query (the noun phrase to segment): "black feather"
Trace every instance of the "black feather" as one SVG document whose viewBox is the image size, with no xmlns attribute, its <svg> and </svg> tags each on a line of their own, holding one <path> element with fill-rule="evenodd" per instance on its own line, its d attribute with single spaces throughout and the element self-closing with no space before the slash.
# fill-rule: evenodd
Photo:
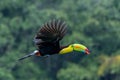
<svg viewBox="0 0 120 80">
<path fill-rule="evenodd" d="M 64 22 L 60 20 L 53 20 L 51 21 L 46 23 L 40 28 L 38 32 L 35 36 L 34 41 L 35 43 L 38 47 L 41 53 L 42 53 L 44 54 L 42 55 L 47 54 L 48 51 L 50 55 L 51 54 L 58 52 L 60 50 L 59 41 L 63 38 L 66 33 L 67 29 L 65 22 Z"/>
</svg>

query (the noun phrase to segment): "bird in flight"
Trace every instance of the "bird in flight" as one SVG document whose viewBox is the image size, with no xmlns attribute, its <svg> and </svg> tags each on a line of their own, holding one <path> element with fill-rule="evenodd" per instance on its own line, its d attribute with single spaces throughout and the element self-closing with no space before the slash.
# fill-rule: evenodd
<svg viewBox="0 0 120 80">
<path fill-rule="evenodd" d="M 35 44 L 38 48 L 38 49 L 31 53 L 27 55 L 26 55 L 19 59 L 20 60 L 22 60 L 28 57 L 36 55 L 37 56 L 49 56 L 55 54 L 66 54 L 71 52 L 76 51 L 81 53 L 90 54 L 90 53 L 87 47 L 81 44 L 72 44 L 65 46 L 60 46 L 60 42 L 66 33 L 67 32 L 67 28 L 66 23 L 60 20 L 53 20 L 51 21 L 46 23 L 42 26 L 40 28 L 34 38 L 34 42 Z"/>
</svg>

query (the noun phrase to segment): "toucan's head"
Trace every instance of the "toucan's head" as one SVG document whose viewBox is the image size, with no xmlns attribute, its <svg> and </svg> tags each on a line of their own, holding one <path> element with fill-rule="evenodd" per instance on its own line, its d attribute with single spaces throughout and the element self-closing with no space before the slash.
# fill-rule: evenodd
<svg viewBox="0 0 120 80">
<path fill-rule="evenodd" d="M 71 52 L 76 51 L 81 53 L 90 54 L 90 52 L 87 47 L 81 44 L 72 44 L 67 47 L 62 49 L 59 53 L 61 54 L 65 54 Z"/>
</svg>

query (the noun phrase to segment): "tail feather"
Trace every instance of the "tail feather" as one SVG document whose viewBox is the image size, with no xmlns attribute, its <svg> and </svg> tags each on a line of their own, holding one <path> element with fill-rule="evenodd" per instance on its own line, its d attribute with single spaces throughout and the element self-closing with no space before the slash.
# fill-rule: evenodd
<svg viewBox="0 0 120 80">
<path fill-rule="evenodd" d="M 19 61 L 32 56 L 37 54 L 38 53 L 40 52 L 37 50 L 35 50 L 35 51 L 27 55 L 23 56 L 23 57 L 18 59 L 18 61 Z"/>
<path fill-rule="evenodd" d="M 24 56 L 23 57 L 18 59 L 18 61 L 19 61 L 32 56 L 33 55 L 29 54 Z"/>
</svg>

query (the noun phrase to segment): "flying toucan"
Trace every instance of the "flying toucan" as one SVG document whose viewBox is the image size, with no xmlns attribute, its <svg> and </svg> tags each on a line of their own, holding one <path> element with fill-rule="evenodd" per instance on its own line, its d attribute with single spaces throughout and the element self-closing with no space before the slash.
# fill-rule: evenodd
<svg viewBox="0 0 120 80">
<path fill-rule="evenodd" d="M 60 40 L 62 40 L 62 39 L 66 33 L 67 32 L 67 28 L 66 23 L 60 20 L 53 20 L 51 21 L 46 23 L 42 26 L 41 27 L 38 31 L 34 38 L 34 40 L 33 40 L 35 44 L 38 48 L 38 49 L 33 52 L 29 54 L 24 56 L 18 60 L 22 60 L 26 58 L 34 55 L 39 56 L 47 56 L 55 54 L 66 54 L 71 52 L 76 51 L 81 53 L 90 54 L 90 52 L 87 47 L 81 44 L 72 44 L 65 46 L 60 46 Z"/>
</svg>

